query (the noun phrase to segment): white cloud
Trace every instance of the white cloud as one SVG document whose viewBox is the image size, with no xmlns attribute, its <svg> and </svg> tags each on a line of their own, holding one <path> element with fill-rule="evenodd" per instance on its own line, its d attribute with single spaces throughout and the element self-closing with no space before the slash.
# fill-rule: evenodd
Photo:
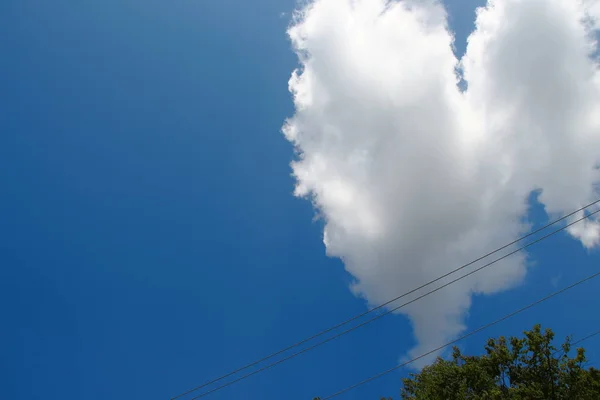
<svg viewBox="0 0 600 400">
<path fill-rule="evenodd" d="M 562 274 L 559 274 L 551 278 L 551 282 L 550 282 L 553 287 L 556 288 L 558 287 L 558 285 L 562 279 Z"/>
<path fill-rule="evenodd" d="M 294 144 L 300 156 L 292 165 L 297 182 L 296 195 L 310 197 L 326 222 L 324 236 L 328 255 L 341 258 L 358 283 L 351 289 L 374 305 L 384 302 L 512 240 L 529 228 L 520 222 L 527 212 L 527 199 L 532 190 L 541 190 L 540 200 L 552 216 L 571 211 L 595 199 L 600 178 L 600 77 L 591 55 L 596 50 L 589 20 L 600 13 L 597 1 L 553 0 L 494 0 L 480 10 L 464 57 L 458 61 L 452 50 L 453 37 L 448 29 L 444 7 L 435 0 L 314 0 L 298 12 L 289 34 L 302 66 L 289 81 L 297 113 L 284 125 L 285 136 Z M 470 306 L 472 293 L 495 293 L 518 285 L 526 275 L 525 254 L 509 259 L 401 310 L 410 318 L 419 344 L 409 355 L 418 354 L 457 336 L 464 328 L 464 318 Z M 600 244 L 600 226 L 597 221 L 574 226 L 569 232 L 589 248 Z M 455 69 L 462 67 L 469 88 L 461 93 Z"/>
</svg>

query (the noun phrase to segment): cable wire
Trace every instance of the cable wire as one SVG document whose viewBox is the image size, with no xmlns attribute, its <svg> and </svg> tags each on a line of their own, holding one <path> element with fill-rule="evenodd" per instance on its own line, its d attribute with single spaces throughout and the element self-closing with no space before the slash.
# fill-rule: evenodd
<svg viewBox="0 0 600 400">
<path fill-rule="evenodd" d="M 600 334 L 600 330 L 597 331 L 582 338 L 578 340 L 571 343 L 570 344 L 570 348 L 577 345 L 578 344 L 591 338 Z M 564 353 L 564 350 L 562 349 L 557 349 L 557 350 L 553 352 L 553 356 L 560 352 Z"/>
<path fill-rule="evenodd" d="M 266 356 L 198 386 L 176 396 L 170 399 L 175 400 L 210 385 L 257 365 L 265 361 L 299 346 L 325 334 L 337 329 L 364 316 L 382 308 L 396 301 L 447 277 L 511 246 L 544 230 L 590 207 L 600 203 L 600 199 L 595 201 L 552 222 L 545 225 L 538 229 L 478 258 L 439 277 L 386 302 L 348 319 L 331 327 L 321 331 L 316 334 Z"/>
<path fill-rule="evenodd" d="M 586 336 L 585 337 L 574 342 L 569 345 L 574 346 L 582 342 L 587 340 L 600 334 L 600 330 Z"/>
<path fill-rule="evenodd" d="M 550 233 L 527 244 L 484 265 L 444 284 L 409 301 L 387 311 L 339 333 L 281 359 L 219 386 L 190 399 L 190 400 L 196 400 L 239 382 L 307 352 L 353 331 L 379 319 L 421 299 L 465 278 L 502 260 L 550 237 L 600 212 L 600 208 Z M 398 299 L 414 292 L 428 285 L 424 285 L 419 288 L 413 290 L 403 295 L 398 297 Z M 431 282 L 433 283 L 451 274 L 449 273 L 444 276 Z M 196 390 L 190 390 L 187 394 Z M 466 267 L 462 267 L 457 270 L 459 270 Z M 173 399 L 183 396 L 181 395 Z"/>
<path fill-rule="evenodd" d="M 434 349 L 420 355 L 410 360 L 395 366 L 389 369 L 346 388 L 326 397 L 321 398 L 321 400 L 327 400 L 331 399 L 356 388 L 379 378 L 401 368 L 420 359 L 437 352 L 445 348 L 469 337 L 488 328 L 514 316 L 539 304 L 549 299 L 567 291 L 581 284 L 591 280 L 600 275 L 600 271 L 573 284 L 555 292 L 526 306 L 478 328 L 456 339 Z"/>
</svg>

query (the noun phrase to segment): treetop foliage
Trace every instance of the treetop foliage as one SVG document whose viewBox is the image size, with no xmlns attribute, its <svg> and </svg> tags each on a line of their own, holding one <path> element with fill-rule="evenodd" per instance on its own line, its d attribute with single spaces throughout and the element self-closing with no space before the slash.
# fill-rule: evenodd
<svg viewBox="0 0 600 400">
<path fill-rule="evenodd" d="M 535 325 L 532 330 L 524 332 L 524 337 L 492 338 L 487 341 L 484 354 L 476 356 L 465 356 L 457 347 L 453 348 L 452 357 L 448 360 L 439 357 L 430 365 L 404 379 L 400 395 L 402 400 L 600 400 L 600 370 L 588 367 L 584 348 L 576 348 L 572 355 L 572 341 L 569 336 L 558 348 L 553 344 L 555 335 L 550 329 L 542 330 L 541 325 Z"/>
</svg>

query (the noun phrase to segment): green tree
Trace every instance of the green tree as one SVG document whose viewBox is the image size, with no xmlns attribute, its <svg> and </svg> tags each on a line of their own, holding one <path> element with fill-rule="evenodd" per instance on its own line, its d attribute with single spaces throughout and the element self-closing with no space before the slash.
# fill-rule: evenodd
<svg viewBox="0 0 600 400">
<path fill-rule="evenodd" d="M 585 349 L 579 348 L 570 357 L 571 341 L 568 337 L 559 349 L 553 345 L 554 334 L 550 329 L 542 330 L 539 324 L 530 331 L 524 332 L 524 337 L 489 339 L 485 348 L 485 353 L 480 356 L 467 356 L 462 354 L 458 348 L 454 347 L 451 360 L 438 359 L 431 365 L 403 380 L 401 398 L 405 400 L 549 400 L 600 400 L 600 370 L 586 367 Z"/>
</svg>

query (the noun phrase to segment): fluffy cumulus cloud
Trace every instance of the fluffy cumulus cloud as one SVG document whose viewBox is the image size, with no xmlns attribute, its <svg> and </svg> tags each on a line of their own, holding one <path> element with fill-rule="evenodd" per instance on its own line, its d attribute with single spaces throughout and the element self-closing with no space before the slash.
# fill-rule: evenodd
<svg viewBox="0 0 600 400">
<path fill-rule="evenodd" d="M 513 240 L 528 230 L 526 220 L 528 199 L 534 190 L 550 216 L 570 212 L 600 197 L 600 77 L 596 60 L 596 22 L 600 14 L 600 2 L 588 0 L 492 0 L 477 12 L 475 28 L 469 38 L 466 53 L 459 60 L 453 51 L 453 39 L 443 4 L 435 0 L 313 0 L 300 9 L 288 33 L 301 65 L 289 81 L 296 111 L 282 129 L 299 153 L 292 166 L 297 183 L 296 195 L 311 199 L 325 222 L 324 239 L 328 255 L 341 258 L 347 270 L 357 279 L 351 290 L 377 305 Z M 418 344 L 408 355 L 417 355 L 459 335 L 465 329 L 464 320 L 474 294 L 491 294 L 519 285 L 526 273 L 526 255 L 519 255 L 471 276 L 401 310 L 411 320 Z M 600 243 L 600 227 L 597 219 L 573 226 L 569 233 L 589 249 Z"/>
</svg>

